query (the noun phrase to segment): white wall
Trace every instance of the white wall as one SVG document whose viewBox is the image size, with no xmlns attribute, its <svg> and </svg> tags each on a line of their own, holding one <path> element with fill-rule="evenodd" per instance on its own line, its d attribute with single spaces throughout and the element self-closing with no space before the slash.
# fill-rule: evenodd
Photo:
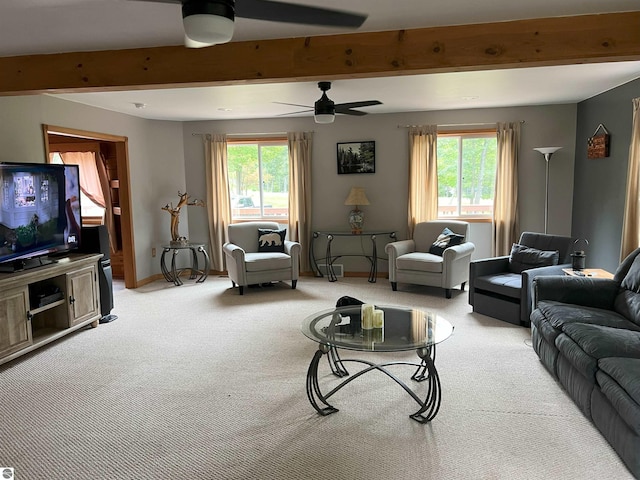
<svg viewBox="0 0 640 480">
<path fill-rule="evenodd" d="M 314 131 L 312 170 L 312 230 L 348 230 L 347 217 L 350 208 L 342 205 L 352 186 L 363 186 L 372 205 L 361 208 L 365 213 L 365 230 L 396 230 L 399 238 L 405 238 L 407 207 L 408 171 L 408 129 L 399 126 L 414 124 L 451 124 L 491 122 L 523 121 L 519 165 L 520 231 L 544 231 L 544 205 L 545 163 L 543 157 L 532 148 L 542 146 L 563 146 L 563 150 L 555 154 L 550 165 L 550 192 L 549 233 L 570 235 L 573 187 L 573 167 L 576 119 L 576 104 L 560 105 L 376 115 L 361 117 L 338 116 L 332 125 L 316 125 L 311 117 L 232 121 L 184 122 L 184 137 L 186 181 L 190 192 L 201 196 L 206 190 L 204 171 L 204 153 L 201 137 L 193 134 L 204 133 L 250 134 L 295 131 Z M 337 175 L 336 144 L 340 142 L 374 140 L 376 144 L 376 170 L 375 174 Z M 490 257 L 491 227 L 487 224 L 472 224 L 471 239 L 478 246 L 473 258 Z M 208 243 L 205 212 L 191 212 L 190 239 Z M 368 265 L 365 260 L 343 259 L 347 270 L 368 270 Z M 357 241 L 347 248 L 348 253 L 355 253 L 370 246 Z"/>
</svg>

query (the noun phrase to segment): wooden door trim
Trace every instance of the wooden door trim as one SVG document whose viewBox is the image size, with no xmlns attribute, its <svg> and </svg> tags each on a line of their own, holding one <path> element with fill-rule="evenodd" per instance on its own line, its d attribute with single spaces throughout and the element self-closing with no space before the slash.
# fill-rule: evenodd
<svg viewBox="0 0 640 480">
<path fill-rule="evenodd" d="M 50 125 L 42 124 L 45 146 L 45 153 L 47 160 L 51 152 L 48 134 L 54 134 L 107 142 L 115 143 L 119 182 L 120 180 L 120 206 L 122 207 L 121 224 L 123 263 L 125 282 L 125 288 L 138 288 L 135 253 L 131 206 L 131 191 L 128 150 L 128 137 Z"/>
</svg>

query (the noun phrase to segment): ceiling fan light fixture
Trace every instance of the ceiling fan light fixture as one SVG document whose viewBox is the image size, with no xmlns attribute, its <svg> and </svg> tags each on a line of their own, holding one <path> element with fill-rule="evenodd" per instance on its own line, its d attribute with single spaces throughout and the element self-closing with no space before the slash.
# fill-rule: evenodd
<svg viewBox="0 0 640 480">
<path fill-rule="evenodd" d="M 211 46 L 213 45 L 209 43 L 199 42 L 194 40 L 190 38 L 185 34 L 184 37 L 184 43 L 185 47 L 190 48 L 202 48 Z"/>
<path fill-rule="evenodd" d="M 184 31 L 186 36 L 191 42 L 185 40 L 186 47 L 196 48 L 229 42 L 233 35 L 234 30 L 235 8 L 235 4 L 234 0 L 184 0 L 182 6 L 182 12 Z"/>
<path fill-rule="evenodd" d="M 321 113 L 320 114 L 316 113 L 314 116 L 315 122 L 319 124 L 326 124 L 333 123 L 335 119 L 335 115 L 333 114 Z"/>
<path fill-rule="evenodd" d="M 222 16 L 207 14 L 194 14 L 183 18 L 185 34 L 187 38 L 195 43 L 190 45 L 185 40 L 185 45 L 189 47 L 196 48 L 229 42 L 233 36 L 234 28 L 234 21 L 226 17 Z"/>
<path fill-rule="evenodd" d="M 323 92 L 321 98 L 314 103 L 314 114 L 315 122 L 321 124 L 333 123 L 335 118 L 335 103 L 327 97 L 326 92 L 330 87 L 330 82 L 319 82 L 319 85 Z"/>
</svg>

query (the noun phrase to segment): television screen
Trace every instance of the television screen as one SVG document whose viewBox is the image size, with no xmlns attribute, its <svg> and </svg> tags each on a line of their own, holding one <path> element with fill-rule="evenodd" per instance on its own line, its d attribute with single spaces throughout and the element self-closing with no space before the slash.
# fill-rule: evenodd
<svg viewBox="0 0 640 480">
<path fill-rule="evenodd" d="M 25 268 L 24 261 L 19 265 L 18 261 L 71 250 L 79 247 L 80 217 L 79 207 L 75 208 L 72 200 L 79 197 L 77 166 L 71 169 L 61 165 L 45 164 L 29 164 L 1 163 L 0 168 L 0 263 L 16 262 L 17 268 Z"/>
<path fill-rule="evenodd" d="M 67 223 L 65 230 L 64 237 L 67 249 L 74 249 L 79 247 L 80 241 L 81 226 L 82 222 L 81 218 L 80 194 L 79 169 L 78 165 L 68 165 L 64 164 L 65 186 L 65 211 Z"/>
</svg>

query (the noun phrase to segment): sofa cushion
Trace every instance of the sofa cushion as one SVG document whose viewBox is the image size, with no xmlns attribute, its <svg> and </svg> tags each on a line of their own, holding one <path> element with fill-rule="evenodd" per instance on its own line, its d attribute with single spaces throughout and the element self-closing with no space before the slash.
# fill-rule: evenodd
<svg viewBox="0 0 640 480">
<path fill-rule="evenodd" d="M 640 256 L 636 256 L 629 270 L 621 283 L 621 291 L 616 298 L 614 305 L 614 309 L 637 325 L 640 325 Z"/>
<path fill-rule="evenodd" d="M 396 260 L 397 270 L 415 270 L 425 272 L 442 273 L 443 269 L 443 258 L 440 256 L 428 253 L 418 252 L 407 253 L 409 254 L 400 255 Z"/>
<path fill-rule="evenodd" d="M 275 252 L 265 253 L 256 252 L 258 253 L 246 253 L 245 258 L 246 272 L 256 272 L 270 270 L 284 269 L 291 268 L 291 257 L 287 254 Z"/>
<path fill-rule="evenodd" d="M 517 299 L 521 298 L 522 275 L 518 273 L 511 273 L 505 272 L 503 273 L 493 274 L 476 277 L 474 283 L 474 288 L 477 290 L 487 291 Z"/>
<path fill-rule="evenodd" d="M 640 358 L 633 358 L 612 357 L 601 359 L 598 364 L 599 368 L 618 383 L 625 391 L 636 403 L 640 409 Z"/>
<path fill-rule="evenodd" d="M 538 267 L 556 265 L 558 264 L 559 256 L 559 251 L 544 251 L 514 243 L 512 246 L 511 253 L 509 259 L 509 271 L 513 273 L 520 273 L 524 270 Z"/>
<path fill-rule="evenodd" d="M 284 252 L 284 245 L 286 233 L 286 229 L 279 230 L 265 229 L 258 228 L 258 252 Z"/>
<path fill-rule="evenodd" d="M 555 345 L 560 352 L 559 364 L 561 360 L 570 365 L 587 380 L 592 383 L 595 383 L 595 376 L 597 369 L 597 363 L 598 359 L 585 352 L 579 344 L 566 334 L 562 333 L 556 338 Z"/>
<path fill-rule="evenodd" d="M 442 232 L 431 246 L 429 250 L 429 253 L 440 256 L 442 256 L 445 249 L 455 245 L 459 245 L 463 242 L 465 237 L 461 235 L 456 234 L 448 228 L 444 228 Z"/>
<path fill-rule="evenodd" d="M 610 357 L 621 357 L 636 358 L 640 359 L 640 332 L 636 332 L 617 328 L 613 328 L 600 325 L 594 325 L 576 323 L 563 326 L 563 332 L 579 345 L 585 353 L 594 358 L 599 359 Z"/>
<path fill-rule="evenodd" d="M 636 434 L 640 436 L 640 359 L 618 358 L 609 358 L 599 361 L 600 370 L 596 374 L 596 379 L 601 391 L 615 410 L 625 422 Z"/>
<path fill-rule="evenodd" d="M 576 323 L 591 324 L 600 325 L 615 328 L 626 329 L 640 331 L 640 329 L 621 315 L 613 311 L 591 307 L 580 306 L 547 300 L 542 300 L 538 302 L 537 307 L 543 315 L 555 329 L 562 330 L 565 325 Z"/>
</svg>

